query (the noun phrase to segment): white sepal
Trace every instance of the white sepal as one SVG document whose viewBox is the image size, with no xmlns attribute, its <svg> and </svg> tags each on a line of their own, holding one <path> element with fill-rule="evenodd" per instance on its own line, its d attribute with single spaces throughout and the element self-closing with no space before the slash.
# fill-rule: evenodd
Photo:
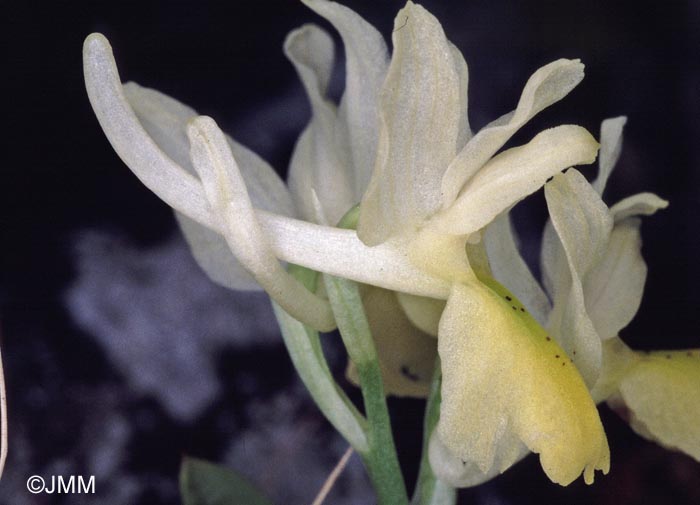
<svg viewBox="0 0 700 505">
<path fill-rule="evenodd" d="M 545 108 L 566 96 L 583 78 L 583 64 L 578 60 L 559 59 L 537 70 L 529 79 L 523 91 L 516 109 L 493 122 L 478 132 L 464 147 L 450 165 L 445 173 L 441 184 L 443 209 L 450 207 L 468 180 L 478 172 L 481 168 L 510 138 L 520 127 Z"/>
<path fill-rule="evenodd" d="M 373 175 L 362 201 L 358 230 L 359 237 L 370 246 L 380 244 L 392 236 L 415 232 L 426 218 L 433 214 L 441 205 L 440 184 L 443 173 L 456 153 L 460 126 L 460 76 L 454 61 L 451 47 L 438 21 L 424 9 L 410 2 L 397 14 L 393 35 L 394 51 L 386 80 L 381 92 L 379 112 L 380 124 L 377 158 Z"/>
</svg>

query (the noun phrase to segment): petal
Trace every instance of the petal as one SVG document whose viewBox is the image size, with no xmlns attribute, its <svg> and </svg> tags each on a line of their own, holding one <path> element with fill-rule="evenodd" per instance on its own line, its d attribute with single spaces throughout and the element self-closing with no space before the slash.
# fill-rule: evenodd
<svg viewBox="0 0 700 505">
<path fill-rule="evenodd" d="M 468 182 L 460 196 L 449 209 L 438 214 L 430 220 L 428 226 L 432 226 L 443 232 L 453 234 L 467 234 L 476 231 L 490 223 L 497 215 L 540 188 L 548 179 L 562 170 L 573 165 L 593 163 L 599 145 L 584 128 L 572 125 L 564 125 L 541 132 L 525 145 L 504 151 L 491 160 Z"/>
<path fill-rule="evenodd" d="M 566 289 L 559 289 L 553 303 L 554 307 L 549 317 L 548 328 L 568 354 L 577 356 L 577 366 L 589 386 L 595 384 L 601 365 L 601 347 L 600 338 L 586 309 L 582 282 L 592 267 L 600 262 L 606 250 L 612 229 L 612 221 L 607 208 L 593 188 L 579 172 L 573 169 L 564 174 L 556 176 L 544 189 L 551 220 L 563 247 L 569 268 L 570 282 Z"/>
<path fill-rule="evenodd" d="M 415 231 L 425 219 L 440 207 L 440 182 L 443 172 L 456 153 L 460 123 L 460 77 L 454 62 L 452 50 L 438 21 L 424 9 L 409 1 L 396 17 L 393 34 L 394 52 L 381 95 L 379 114 L 380 126 L 377 160 L 370 184 L 362 201 L 358 230 L 359 237 L 369 245 L 376 245 L 404 231 Z"/>
<path fill-rule="evenodd" d="M 537 70 L 529 79 L 524 89 L 516 109 L 483 129 L 460 151 L 445 173 L 442 182 L 442 202 L 444 210 L 449 208 L 457 198 L 465 183 L 477 173 L 481 168 L 510 138 L 521 126 L 542 110 L 567 95 L 583 78 L 583 64 L 578 60 L 560 59 Z"/>
<path fill-rule="evenodd" d="M 626 198 L 617 203 L 611 207 L 610 211 L 616 223 L 626 219 L 631 216 L 644 215 L 648 216 L 654 214 L 657 210 L 664 209 L 668 206 L 669 202 L 660 198 L 656 195 L 651 193 L 639 193 Z"/>
<path fill-rule="evenodd" d="M 289 33 L 284 45 L 285 53 L 295 67 L 303 83 L 310 100 L 312 109 L 312 120 L 295 147 L 289 170 L 289 184 L 296 203 L 306 220 L 313 220 L 314 213 L 310 203 L 312 200 L 310 192 L 315 191 L 322 205 L 325 215 L 335 224 L 355 202 L 353 195 L 352 178 L 348 171 L 348 155 L 337 137 L 337 112 L 335 107 L 325 96 L 333 65 L 333 41 L 327 33 L 315 25 L 306 25 Z"/>
<path fill-rule="evenodd" d="M 86 87 L 91 104 L 101 126 L 112 146 L 119 156 L 142 182 L 170 206 L 200 223 L 216 229 L 220 226 L 218 217 L 211 213 L 203 190 L 199 180 L 176 163 L 165 153 L 159 147 L 144 129 L 131 108 L 125 97 L 109 43 L 103 35 L 94 33 L 86 38 L 83 49 L 84 72 Z"/>
<path fill-rule="evenodd" d="M 635 366 L 631 367 L 622 380 L 619 387 L 620 396 L 610 400 L 613 408 L 625 407 L 629 410 L 631 427 L 639 434 L 669 448 L 680 450 L 700 462 L 700 381 L 700 349 L 693 350 L 652 352 L 646 355 L 641 354 Z"/>
<path fill-rule="evenodd" d="M 506 212 L 493 221 L 485 230 L 483 238 L 493 276 L 517 296 L 538 322 L 543 325 L 546 323 L 546 317 L 552 308 L 549 301 L 541 286 L 534 277 L 518 250 L 513 231 L 509 213 Z"/>
<path fill-rule="evenodd" d="M 556 300 L 563 296 L 568 296 L 561 294 L 570 289 L 571 282 L 571 278 L 566 256 L 550 218 L 545 224 L 543 232 L 540 262 L 540 267 L 542 274 L 543 285 L 551 300 Z"/>
<path fill-rule="evenodd" d="M 184 236 L 197 263 L 212 281 L 227 288 L 235 290 L 258 291 L 262 289 L 252 276 L 240 263 L 233 254 L 226 241 L 220 234 L 194 221 L 182 213 L 175 212 L 176 219 Z"/>
<path fill-rule="evenodd" d="M 457 47 L 450 43 L 450 47 L 453 59 L 457 72 L 459 80 L 459 102 L 458 109 L 460 112 L 459 129 L 457 139 L 457 150 L 462 149 L 467 143 L 472 138 L 473 134 L 470 127 L 468 115 L 468 94 L 469 74 L 467 64 L 462 54 Z"/>
<path fill-rule="evenodd" d="M 192 162 L 202 181 L 205 193 L 212 208 L 221 215 L 224 222 L 223 233 L 230 248 L 241 263 L 276 302 L 293 317 L 316 329 L 327 331 L 335 327 L 333 315 L 327 302 L 314 295 L 285 271 L 277 260 L 264 232 L 259 224 L 237 164 L 223 134 L 212 119 L 202 116 L 193 120 L 188 127 L 188 136 L 190 140 Z"/>
<path fill-rule="evenodd" d="M 430 336 L 437 337 L 439 321 L 445 306 L 445 300 L 441 300 L 437 299 L 397 292 L 397 298 L 401 307 L 412 324 Z"/>
<path fill-rule="evenodd" d="M 128 82 L 123 85 L 123 92 L 125 97 L 144 129 L 162 151 L 190 174 L 196 175 L 189 156 L 189 143 L 186 133 L 186 126 L 189 121 L 198 115 L 196 111 L 184 104 L 156 90 L 144 87 L 134 82 Z"/>
<path fill-rule="evenodd" d="M 386 395 L 417 397 L 426 397 L 429 393 L 434 365 L 437 352 L 436 340 L 413 326 L 401 309 L 394 292 L 378 288 L 366 286 L 362 294 L 363 303 L 376 347 Z M 347 376 L 356 385 L 360 384 L 355 367 L 349 363 Z"/>
<path fill-rule="evenodd" d="M 144 129 L 166 155 L 191 174 L 196 175 L 189 156 L 189 141 L 186 134 L 186 127 L 189 121 L 198 115 L 196 111 L 176 100 L 156 90 L 143 87 L 131 81 L 123 85 L 123 93 Z M 254 207 L 268 211 L 294 217 L 296 213 L 288 190 L 276 171 L 264 160 L 251 150 L 226 135 L 226 139 L 238 164 Z"/>
<path fill-rule="evenodd" d="M 439 437 L 438 428 L 431 435 L 429 445 L 429 461 L 436 476 L 441 480 L 454 487 L 463 488 L 477 486 L 497 476 L 530 453 L 526 446 L 516 437 L 505 436 L 499 442 L 499 447 L 495 452 L 494 463 L 488 472 L 482 472 L 478 465 L 472 461 L 464 461 L 452 453 Z"/>
<path fill-rule="evenodd" d="M 614 337 L 632 320 L 639 308 L 642 298 L 647 271 L 647 267 L 641 254 L 640 220 L 636 218 L 629 218 L 615 225 L 603 257 L 587 275 L 583 284 L 584 298 L 588 314 L 599 336 L 603 340 Z"/>
<path fill-rule="evenodd" d="M 345 125 L 349 139 L 352 156 L 354 187 L 354 199 L 359 201 L 368 185 L 374 165 L 378 135 L 377 107 L 380 89 L 385 78 L 388 65 L 388 51 L 383 38 L 377 30 L 349 8 L 334 2 L 319 0 L 303 0 L 307 6 L 328 20 L 339 32 L 345 48 L 346 62 L 346 84 L 339 112 L 341 123 Z"/>
<path fill-rule="evenodd" d="M 591 396 L 596 404 L 609 399 L 618 391 L 620 382 L 631 367 L 635 365 L 639 358 L 639 354 L 632 350 L 618 337 L 614 337 L 603 341 L 602 347 L 602 368 L 598 379 L 595 385 L 591 390 Z"/>
<path fill-rule="evenodd" d="M 599 157 L 599 172 L 598 176 L 592 185 L 599 195 L 603 194 L 607 181 L 613 169 L 619 158 L 622 147 L 622 132 L 627 120 L 626 116 L 621 116 L 604 120 L 601 125 L 600 141 L 601 147 Z"/>
<path fill-rule="evenodd" d="M 577 369 L 565 353 L 545 332 L 528 313 L 519 310 L 522 306 L 512 294 L 495 283 L 489 287 L 476 283 L 454 285 L 440 324 L 438 341 L 443 370 L 441 414 L 438 429 L 439 438 L 453 454 L 468 463 L 473 461 L 482 473 L 490 474 L 499 462 L 498 456 L 504 447 L 509 447 L 505 461 L 512 464 L 518 451 L 512 447 L 518 438 L 531 450 L 539 454 L 543 469 L 551 480 L 566 486 L 584 472 L 585 482 L 591 483 L 595 469 L 609 470 L 609 449 L 597 410 Z"/>
<path fill-rule="evenodd" d="M 198 114 L 189 107 L 155 90 L 142 87 L 132 82 L 123 85 L 124 94 L 141 124 L 148 134 L 169 157 L 191 174 L 196 175 L 189 156 L 189 141 L 186 134 L 186 124 Z M 231 289 L 244 290 L 260 290 L 259 286 L 232 254 L 224 238 L 218 233 L 194 221 L 176 210 L 176 217 L 196 261 L 213 281 Z M 252 202 L 255 207 L 292 216 L 296 214 L 289 192 L 275 171 L 262 159 L 245 147 L 226 136 L 234 156 L 238 163 Z"/>
</svg>

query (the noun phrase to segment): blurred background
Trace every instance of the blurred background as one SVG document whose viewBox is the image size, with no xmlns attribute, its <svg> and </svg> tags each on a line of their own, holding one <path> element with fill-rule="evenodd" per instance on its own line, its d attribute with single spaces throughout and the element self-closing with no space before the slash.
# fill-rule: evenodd
<svg viewBox="0 0 700 505">
<path fill-rule="evenodd" d="M 6 84 L 3 179 L 0 185 L 0 331 L 8 394 L 11 451 L 0 487 L 1 505 L 66 504 L 161 505 L 178 503 L 177 472 L 184 453 L 225 464 L 245 475 L 278 504 L 309 504 L 346 447 L 326 423 L 295 376 L 264 295 L 231 292 L 210 283 L 191 258 L 168 207 L 139 182 L 112 151 L 89 106 L 82 81 L 81 46 L 85 35 L 98 30 L 111 40 L 122 77 L 159 90 L 215 118 L 234 138 L 254 150 L 284 175 L 295 139 L 309 119 L 308 104 L 292 67 L 281 52 L 285 34 L 304 23 L 327 24 L 297 1 L 279 0 L 263 2 L 138 1 L 26 2 L 5 12 L 3 79 Z M 512 145 L 524 143 L 539 130 L 562 123 L 582 124 L 597 136 L 601 120 L 627 114 L 622 157 L 604 195 L 609 204 L 639 191 L 652 191 L 671 201 L 670 208 L 644 221 L 644 254 L 650 267 L 645 296 L 639 314 L 621 336 L 637 349 L 700 347 L 697 285 L 700 280 L 700 56 L 700 2 L 664 2 L 428 0 L 421 3 L 440 19 L 449 38 L 462 50 L 470 67 L 470 118 L 474 130 L 515 107 L 525 81 L 537 68 L 559 57 L 580 58 L 586 65 L 586 78 L 566 99 L 544 111 L 512 139 Z M 601 407 L 612 453 L 612 472 L 588 488 L 580 480 L 565 489 L 549 482 L 532 456 L 489 484 L 460 492 L 461 504 L 700 504 L 700 463 L 638 438 L 613 412 Z M 390 405 L 407 482 L 412 485 L 417 472 L 423 402 L 392 399 Z M 96 495 L 32 495 L 25 488 L 28 476 L 95 475 Z M 537 251 L 546 213 L 541 191 L 515 211 L 526 257 L 537 271 Z M 373 503 L 359 459 L 354 457 L 327 504 Z M 388 37 L 401 1 L 346 1 Z M 332 335 L 326 339 L 329 360 L 342 385 L 345 356 Z M 342 92 L 343 68 L 340 62 L 333 86 L 336 98 Z"/>
</svg>

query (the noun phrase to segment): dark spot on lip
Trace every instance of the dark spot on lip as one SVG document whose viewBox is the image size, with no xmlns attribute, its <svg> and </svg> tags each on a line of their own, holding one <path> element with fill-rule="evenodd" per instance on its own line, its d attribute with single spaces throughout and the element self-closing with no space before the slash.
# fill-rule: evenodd
<svg viewBox="0 0 700 505">
<path fill-rule="evenodd" d="M 574 355 L 576 355 L 576 351 L 574 349 L 573 354 Z"/>
<path fill-rule="evenodd" d="M 414 382 L 418 382 L 420 380 L 420 376 L 412 372 L 411 371 L 408 366 L 404 365 L 400 368 L 400 373 L 408 379 Z"/>
<path fill-rule="evenodd" d="M 672 358 L 671 354 L 666 354 L 666 359 L 670 359 Z"/>
<path fill-rule="evenodd" d="M 549 341 L 551 341 L 551 337 L 550 336 L 546 336 L 546 340 Z"/>
<path fill-rule="evenodd" d="M 692 355 L 693 355 L 691 351 L 688 351 L 686 354 L 687 356 L 692 357 Z"/>
<path fill-rule="evenodd" d="M 559 354 L 556 354 L 555 357 L 556 358 L 558 359 L 560 356 Z"/>
<path fill-rule="evenodd" d="M 562 361 L 562 366 L 565 366 L 566 364 L 565 360 L 563 363 Z"/>
<path fill-rule="evenodd" d="M 508 301 L 512 301 L 512 298 L 509 296 L 505 296 L 505 299 Z"/>
<path fill-rule="evenodd" d="M 520 309 L 521 312 L 525 312 L 525 310 L 522 306 Z"/>
<path fill-rule="evenodd" d="M 517 311 L 517 307 L 516 306 L 512 306 L 512 309 Z"/>
</svg>

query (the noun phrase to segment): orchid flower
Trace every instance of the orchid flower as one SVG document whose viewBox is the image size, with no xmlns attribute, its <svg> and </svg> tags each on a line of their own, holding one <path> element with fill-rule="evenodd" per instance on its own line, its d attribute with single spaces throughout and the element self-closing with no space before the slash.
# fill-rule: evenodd
<svg viewBox="0 0 700 505">
<path fill-rule="evenodd" d="M 575 304 L 571 300 L 582 295 L 583 301 L 572 320 L 583 321 L 580 325 L 589 336 L 580 337 L 581 341 L 601 342 L 600 358 L 601 370 L 591 392 L 595 402 L 606 400 L 613 409 L 628 412 L 631 427 L 639 434 L 670 448 L 679 450 L 700 461 L 700 428 L 696 420 L 700 414 L 700 353 L 698 349 L 669 351 L 640 352 L 629 349 L 619 337 L 619 333 L 633 318 L 640 305 L 648 269 L 641 255 L 640 216 L 652 214 L 668 205 L 666 201 L 651 193 L 641 193 L 624 199 L 608 209 L 599 198 L 621 151 L 622 133 L 626 118 L 620 117 L 604 121 L 601 127 L 600 175 L 586 191 L 577 190 L 577 186 L 583 186 L 582 178 L 574 172 L 561 176 L 558 185 L 548 186 L 546 192 L 553 226 L 545 229 L 542 258 L 545 286 L 555 302 L 550 317 L 549 325 L 562 327 L 561 312 L 572 311 Z M 561 209 L 564 200 L 570 205 L 574 203 L 583 212 L 573 213 Z M 596 209 L 607 210 L 607 218 L 591 219 Z M 568 263 L 569 277 L 558 275 L 563 262 Z M 582 219 L 564 222 L 564 215 L 586 216 Z M 600 352 L 595 347 L 589 346 L 587 352 Z M 581 249 L 584 243 L 591 248 L 587 251 Z M 576 345 L 573 339 L 563 345 Z M 552 227 L 559 237 L 554 237 Z"/>
<path fill-rule="evenodd" d="M 550 326 L 564 329 L 583 328 L 578 341 L 601 342 L 600 350 L 590 345 L 584 352 L 598 354 L 602 369 L 590 392 L 596 402 L 606 400 L 616 411 L 623 407 L 631 414 L 630 424 L 637 433 L 671 448 L 680 450 L 700 461 L 700 431 L 697 424 L 700 406 L 700 353 L 696 350 L 660 351 L 645 353 L 632 351 L 619 338 L 619 332 L 632 320 L 640 305 L 647 272 L 646 265 L 641 255 L 640 216 L 651 215 L 669 203 L 651 193 L 642 193 L 626 198 L 607 209 L 600 199 L 609 176 L 620 154 L 625 117 L 605 120 L 601 127 L 600 175 L 592 185 L 584 185 L 582 177 L 572 170 L 545 191 L 553 226 L 545 229 L 542 258 L 545 284 L 555 303 L 549 319 Z M 574 306 L 579 307 L 568 325 L 562 322 L 561 312 L 572 311 Z M 573 202 L 581 212 L 573 213 L 562 208 L 564 200 L 570 207 Z M 563 264 L 568 264 L 569 276 L 555 272 Z M 576 220 L 566 219 L 564 215 L 584 217 Z M 574 338 L 563 345 L 575 346 Z M 581 296 L 583 303 L 571 302 Z M 591 249 L 584 251 L 583 242 Z"/>
<path fill-rule="evenodd" d="M 600 198 L 621 150 L 624 117 L 605 120 L 601 128 L 601 149 L 599 159 L 599 176 L 591 186 L 575 169 L 556 177 L 544 187 L 551 217 L 545 229 L 541 259 L 546 292 L 533 277 L 517 249 L 507 213 L 500 217 L 486 229 L 484 240 L 490 267 L 497 280 L 508 284 L 534 315 L 558 341 L 584 374 L 586 369 L 579 361 L 587 362 L 590 375 L 586 376 L 595 403 L 607 400 L 611 407 L 629 414 L 631 427 L 641 435 L 700 460 L 700 433 L 697 422 L 700 411 L 700 350 L 632 352 L 617 335 L 631 320 L 640 306 L 647 269 L 641 254 L 640 215 L 649 215 L 667 206 L 667 202 L 650 193 L 642 193 L 627 198 L 608 208 Z M 485 475 L 480 469 L 459 460 L 446 449 L 437 432 L 431 442 L 431 461 L 438 474 L 453 485 L 474 485 L 498 474 L 495 468 Z M 517 452 L 512 446 L 502 445 L 495 457 L 496 462 L 507 462 L 523 457 L 528 451 Z M 428 319 L 423 306 L 423 320 Z"/>
<path fill-rule="evenodd" d="M 298 141 L 291 164 L 288 189 L 264 161 L 223 133 L 213 120 L 164 95 L 129 82 L 122 86 L 108 42 L 99 33 L 88 36 L 84 48 L 86 88 L 96 116 L 116 152 L 143 183 L 173 208 L 198 262 L 214 280 L 236 290 L 262 288 L 290 315 L 316 329 L 331 330 L 336 324 L 329 303 L 287 273 L 280 262 L 287 262 L 368 285 L 365 303 L 378 348 L 389 348 L 400 317 L 422 329 L 413 356 L 430 355 L 430 333 L 437 335 L 443 376 L 440 420 L 433 439 L 447 461 L 431 458 L 438 474 L 459 485 L 469 482 L 449 469 L 454 461 L 480 479 L 504 470 L 528 450 L 539 453 L 543 468 L 551 480 L 566 485 L 582 474 L 591 483 L 596 469 L 609 470 L 609 449 L 590 390 L 600 371 L 600 344 L 591 343 L 590 325 L 582 315 L 580 271 L 563 238 L 571 273 L 553 277 L 561 303 L 554 306 L 556 338 L 545 330 L 541 311 L 549 302 L 535 292 L 519 292 L 528 281 L 501 277 L 486 253 L 489 225 L 554 176 L 549 188 L 579 184 L 575 171 L 557 176 L 565 168 L 594 162 L 599 145 L 585 129 L 570 124 L 544 130 L 525 145 L 500 151 L 517 130 L 539 112 L 566 96 L 583 78 L 583 65 L 577 60 L 560 59 L 537 70 L 528 80 L 516 108 L 473 134 L 467 116 L 468 67 L 459 51 L 448 41 L 438 21 L 423 8 L 409 1 L 396 17 L 391 60 L 379 33 L 348 8 L 323 0 L 306 0 L 306 4 L 331 22 L 341 33 L 347 52 L 347 86 L 338 108 L 325 95 L 333 59 L 331 39 L 321 29 L 307 25 L 289 35 L 284 48 L 301 77 L 312 105 L 313 119 Z M 404 394 L 420 394 L 404 384 L 427 374 L 398 361 L 383 370 L 388 387 Z M 360 201 L 358 231 L 327 226 Z M 571 224 L 550 209 L 559 237 Z M 547 189 L 551 207 L 561 202 Z M 386 309 L 372 314 L 373 300 Z"/>
<path fill-rule="evenodd" d="M 545 471 L 553 481 L 566 485 L 583 472 L 590 483 L 595 469 L 608 470 L 609 450 L 596 408 L 576 367 L 566 367 L 568 357 L 504 287 L 474 268 L 466 252 L 468 240 L 479 242 L 478 232 L 504 211 L 543 185 L 548 178 L 573 165 L 593 162 L 598 145 L 582 127 L 563 126 L 542 132 L 526 145 L 496 154 L 519 126 L 547 106 L 564 97 L 582 78 L 582 66 L 578 61 L 560 60 L 538 70 L 527 83 L 517 108 L 472 136 L 466 117 L 466 64 L 446 39 L 438 22 L 426 11 L 409 3 L 397 17 L 394 34 L 394 52 L 379 102 L 380 131 L 375 170 L 360 206 L 358 237 L 369 245 L 391 244 L 407 251 L 412 264 L 450 284 L 446 306 L 440 317 L 437 334 L 443 374 L 442 403 L 437 431 L 442 446 L 466 466 L 468 462 L 487 475 L 492 468 L 507 469 L 525 447 L 539 453 Z"/>
</svg>

